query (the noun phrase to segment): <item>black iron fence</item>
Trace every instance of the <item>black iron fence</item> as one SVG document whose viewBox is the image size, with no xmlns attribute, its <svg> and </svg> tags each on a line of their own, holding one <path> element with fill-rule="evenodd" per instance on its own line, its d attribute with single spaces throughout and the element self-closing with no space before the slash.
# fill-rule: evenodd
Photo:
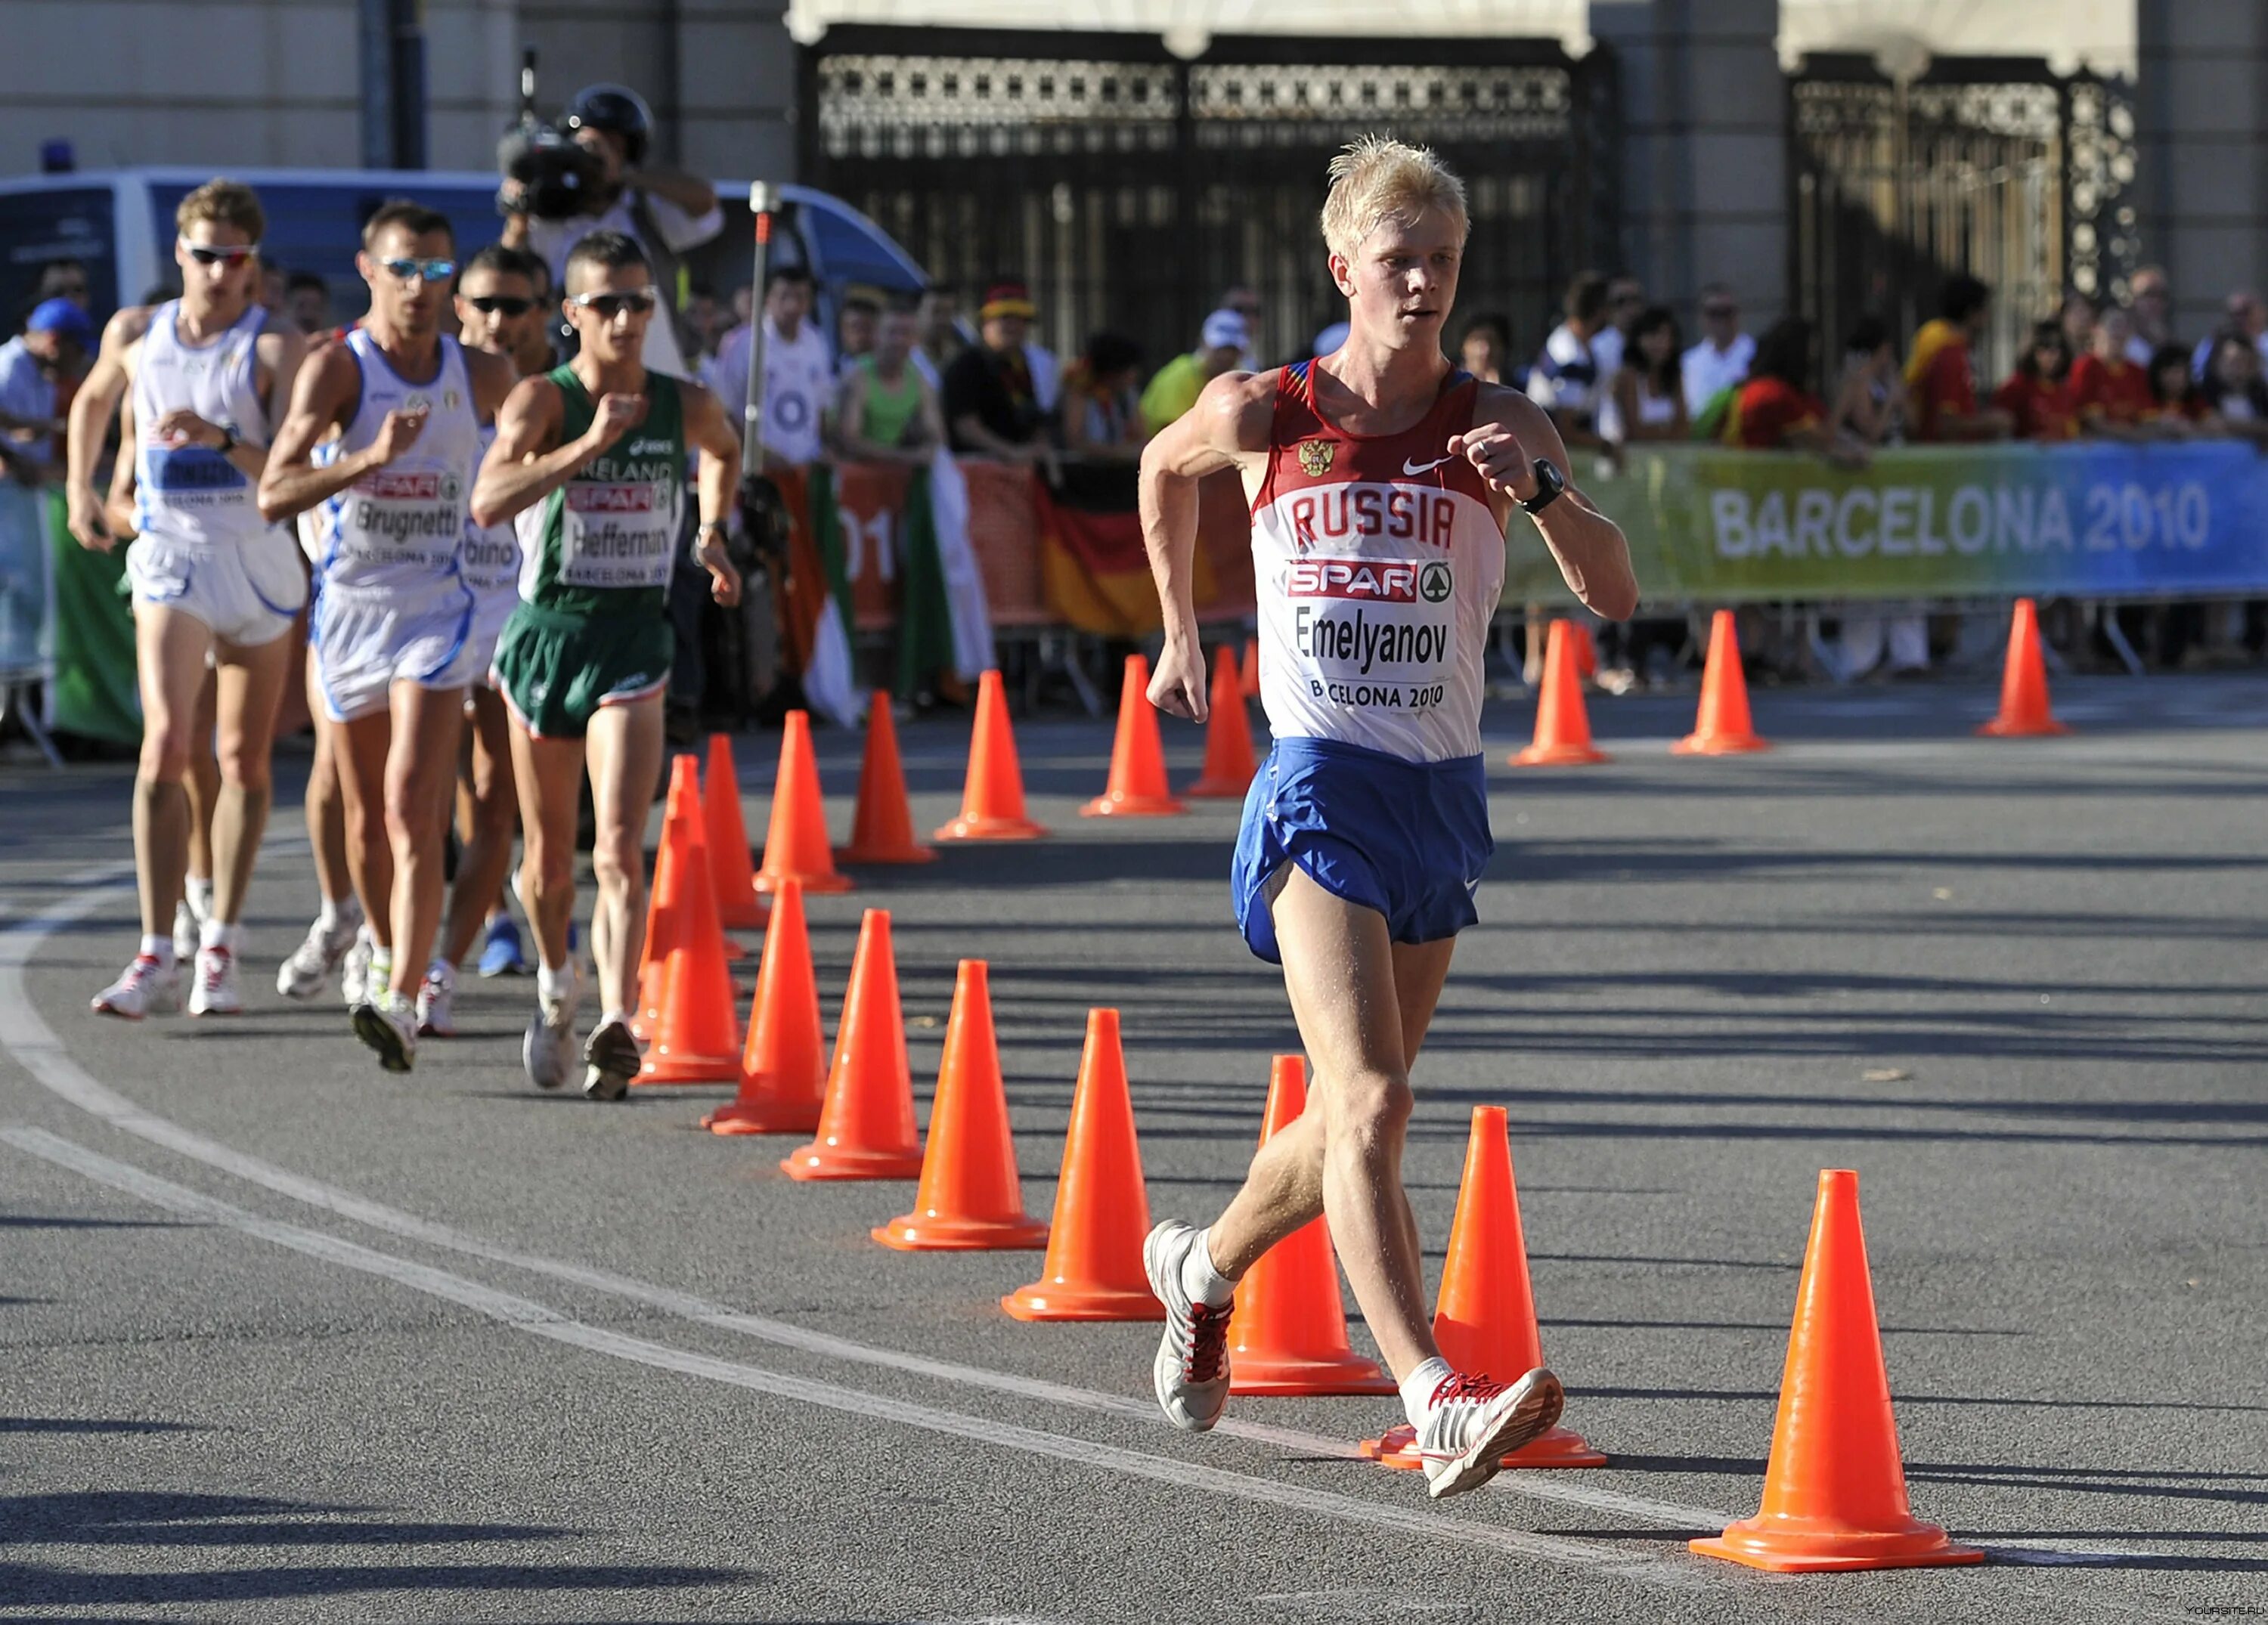
<svg viewBox="0 0 2268 1625">
<path fill-rule="evenodd" d="M 1508 317 L 1517 347 L 1529 347 L 1551 320 L 1563 283 L 1577 269 L 1615 263 L 1618 218 L 1615 66 L 1603 48 L 1578 62 L 1552 43 L 1518 40 L 1399 40 L 1218 37 L 1197 60 L 1174 58 L 1152 35 L 839 26 L 802 53 L 801 174 L 869 213 L 939 279 L 971 292 L 1000 272 L 1026 277 L 1041 307 L 1040 337 L 1068 357 L 1100 328 L 1142 341 L 1152 366 L 1195 344 L 1201 318 L 1226 287 L 1249 285 L 1264 303 L 1259 349 L 1267 362 L 1306 354 L 1315 332 L 1344 313 L 1329 282 L 1317 224 L 1328 160 L 1351 137 L 1376 129 L 1433 146 L 1466 180 L 1473 224 L 1459 306 L 1464 320 L 1488 311 Z"/>
</svg>

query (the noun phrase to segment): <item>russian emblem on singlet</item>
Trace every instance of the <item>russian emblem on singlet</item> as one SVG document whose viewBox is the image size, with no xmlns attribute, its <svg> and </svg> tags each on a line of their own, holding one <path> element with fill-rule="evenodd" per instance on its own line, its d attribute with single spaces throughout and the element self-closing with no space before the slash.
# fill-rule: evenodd
<svg viewBox="0 0 2268 1625">
<path fill-rule="evenodd" d="M 1322 439 L 1310 439 L 1302 442 L 1298 448 L 1300 461 L 1304 473 L 1310 478 L 1320 478 L 1329 472 L 1332 465 L 1335 447 L 1332 442 Z"/>
</svg>

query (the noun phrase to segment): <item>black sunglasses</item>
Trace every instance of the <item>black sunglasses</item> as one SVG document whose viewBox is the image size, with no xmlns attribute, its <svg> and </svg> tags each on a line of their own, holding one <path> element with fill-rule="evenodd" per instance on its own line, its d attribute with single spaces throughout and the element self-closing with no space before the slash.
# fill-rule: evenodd
<svg viewBox="0 0 2268 1625">
<path fill-rule="evenodd" d="M 651 289 L 626 292 L 596 291 L 571 296 L 571 302 L 580 307 L 593 311 L 605 320 L 610 320 L 624 312 L 637 314 L 649 313 L 655 306 L 656 296 Z"/>
<path fill-rule="evenodd" d="M 500 312 L 508 317 L 519 317 L 534 307 L 536 302 L 533 299 L 510 296 L 473 296 L 467 300 L 475 310 L 484 314 Z"/>
<path fill-rule="evenodd" d="M 260 250 L 259 245 L 211 246 L 184 242 L 183 246 L 194 261 L 200 265 L 210 266 L 225 262 L 232 266 L 256 257 Z"/>
</svg>

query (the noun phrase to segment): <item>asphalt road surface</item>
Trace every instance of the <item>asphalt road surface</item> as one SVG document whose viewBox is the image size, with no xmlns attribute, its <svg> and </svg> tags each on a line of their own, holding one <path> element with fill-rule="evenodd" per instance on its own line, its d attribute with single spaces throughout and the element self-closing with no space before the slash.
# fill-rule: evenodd
<svg viewBox="0 0 2268 1625">
<path fill-rule="evenodd" d="M 0 1616 L 77 1620 L 1458 1621 L 2224 1621 L 2268 1615 L 2268 683 L 2198 676 L 2059 682 L 2071 739 L 2003 745 L 1968 737 L 1992 696 L 1975 686 L 1756 695 L 1769 757 L 1672 761 L 1691 701 L 1593 702 L 1608 768 L 1491 775 L 1498 854 L 1423 1061 L 1407 1174 L 1437 1269 L 1474 1103 L 1507 1105 L 1545 1349 L 1605 1470 L 1516 1474 L 1446 1504 L 1346 1449 L 1394 1415 L 1379 1401 L 1238 1401 L 1211 1438 L 1170 1430 L 1147 1398 L 1152 1327 L 1019 1325 L 994 1300 L 1036 1274 L 1036 1254 L 901 1255 L 868 1240 L 909 1185 L 796 1186 L 776 1172 L 783 1141 L 714 1138 L 695 1124 L 724 1090 L 643 1091 L 615 1107 L 536 1095 L 517 1068 L 532 983 L 465 981 L 458 1040 L 428 1042 L 409 1077 L 381 1075 L 333 1000 L 289 1005 L 270 980 L 314 901 L 295 809 L 287 802 L 254 893 L 242 1018 L 115 1024 L 86 1006 L 132 949 L 126 772 L 0 768 Z M 1234 938 L 1223 885 L 1234 808 L 1107 826 L 1073 811 L 1102 783 L 1108 724 L 1054 720 L 1020 731 L 1042 844 L 966 850 L 810 903 L 830 1029 L 862 906 L 890 907 L 924 1109 L 958 958 L 988 959 L 1028 1207 L 1048 1211 L 1086 1008 L 1121 1008 L 1153 1211 L 1209 1217 L 1249 1156 L 1271 1052 L 1295 1045 L 1279 983 Z M 1816 1173 L 1856 1168 L 1914 1508 L 1992 1553 L 1983 1568 L 1776 1578 L 1689 1555 L 1686 1540 L 1756 1510 Z M 933 827 L 956 804 L 965 724 L 903 730 L 918 822 Z M 828 734 L 820 749 L 837 833 L 847 826 L 857 741 Z M 774 740 L 740 745 L 750 828 L 763 827 Z M 1526 706 L 1491 707 L 1493 761 L 1525 734 Z M 1177 778 L 1195 771 L 1197 739 L 1168 732 Z"/>
</svg>

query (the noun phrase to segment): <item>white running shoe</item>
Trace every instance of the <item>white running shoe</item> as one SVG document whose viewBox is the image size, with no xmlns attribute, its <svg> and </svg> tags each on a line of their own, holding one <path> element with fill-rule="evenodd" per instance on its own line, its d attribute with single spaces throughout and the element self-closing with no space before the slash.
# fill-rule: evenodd
<svg viewBox="0 0 2268 1625">
<path fill-rule="evenodd" d="M 173 935 L 177 965 L 187 965 L 193 962 L 200 948 L 202 938 L 202 919 L 187 898 L 178 901 L 173 924 Z"/>
<path fill-rule="evenodd" d="M 327 930 L 320 921 L 311 923 L 305 939 L 280 966 L 276 978 L 277 993 L 292 999 L 305 1001 L 320 996 L 331 974 L 359 938 L 361 918 L 358 908 L 340 915 L 335 925 Z"/>
<path fill-rule="evenodd" d="M 202 949 L 195 958 L 192 988 L 188 1000 L 188 1012 L 192 1016 L 240 1014 L 243 1007 L 235 955 L 225 947 L 213 946 Z"/>
<path fill-rule="evenodd" d="M 528 1026 L 523 1041 L 523 1062 L 528 1078 L 540 1089 L 555 1092 L 564 1085 L 579 1055 L 573 1028 L 575 990 L 571 980 L 564 997 L 540 1000 L 538 1011 Z"/>
<path fill-rule="evenodd" d="M 1230 1378 L 1226 1338 L 1232 1306 L 1215 1307 L 1192 1299 L 1184 1287 L 1183 1263 L 1194 1247 L 1204 1244 L 1205 1232 L 1185 1223 L 1171 1220 L 1160 1223 L 1145 1239 L 1144 1261 L 1152 1290 L 1167 1310 L 1165 1328 L 1153 1364 L 1153 1389 L 1167 1420 L 1175 1427 L 1196 1431 L 1210 1430 L 1222 1414 L 1228 1396 Z"/>
<path fill-rule="evenodd" d="M 453 1012 L 454 973 L 453 967 L 438 960 L 431 964 L 416 997 L 417 1031 L 421 1036 L 454 1037 L 457 1033 Z"/>
<path fill-rule="evenodd" d="M 622 1099 L 642 1068 L 642 1054 L 626 1023 L 618 1018 L 600 1026 L 588 1037 L 581 1054 L 586 1068 L 582 1093 L 588 1099 L 610 1102 Z"/>
<path fill-rule="evenodd" d="M 1561 1382 L 1548 1369 L 1538 1366 L 1511 1385 L 1460 1372 L 1443 1380 L 1435 1389 L 1416 1444 L 1430 1497 L 1440 1499 L 1476 1489 L 1498 1474 L 1506 1455 L 1545 1432 L 1558 1421 L 1565 1405 Z"/>
<path fill-rule="evenodd" d="M 350 1019 L 356 1036 L 378 1054 L 382 1070 L 404 1074 L 413 1070 L 416 1042 L 416 1024 L 414 1011 L 386 989 L 379 989 L 353 1009 Z"/>
<path fill-rule="evenodd" d="M 357 927 L 353 941 L 341 960 L 341 990 L 343 1001 L 350 1010 L 363 1003 L 369 989 L 369 973 L 375 945 L 365 923 Z"/>
<path fill-rule="evenodd" d="M 178 967 L 164 966 L 152 955 L 138 955 L 115 982 L 91 1000 L 93 1011 L 136 1021 L 149 1015 L 176 1013 L 181 1007 L 180 978 Z"/>
</svg>

